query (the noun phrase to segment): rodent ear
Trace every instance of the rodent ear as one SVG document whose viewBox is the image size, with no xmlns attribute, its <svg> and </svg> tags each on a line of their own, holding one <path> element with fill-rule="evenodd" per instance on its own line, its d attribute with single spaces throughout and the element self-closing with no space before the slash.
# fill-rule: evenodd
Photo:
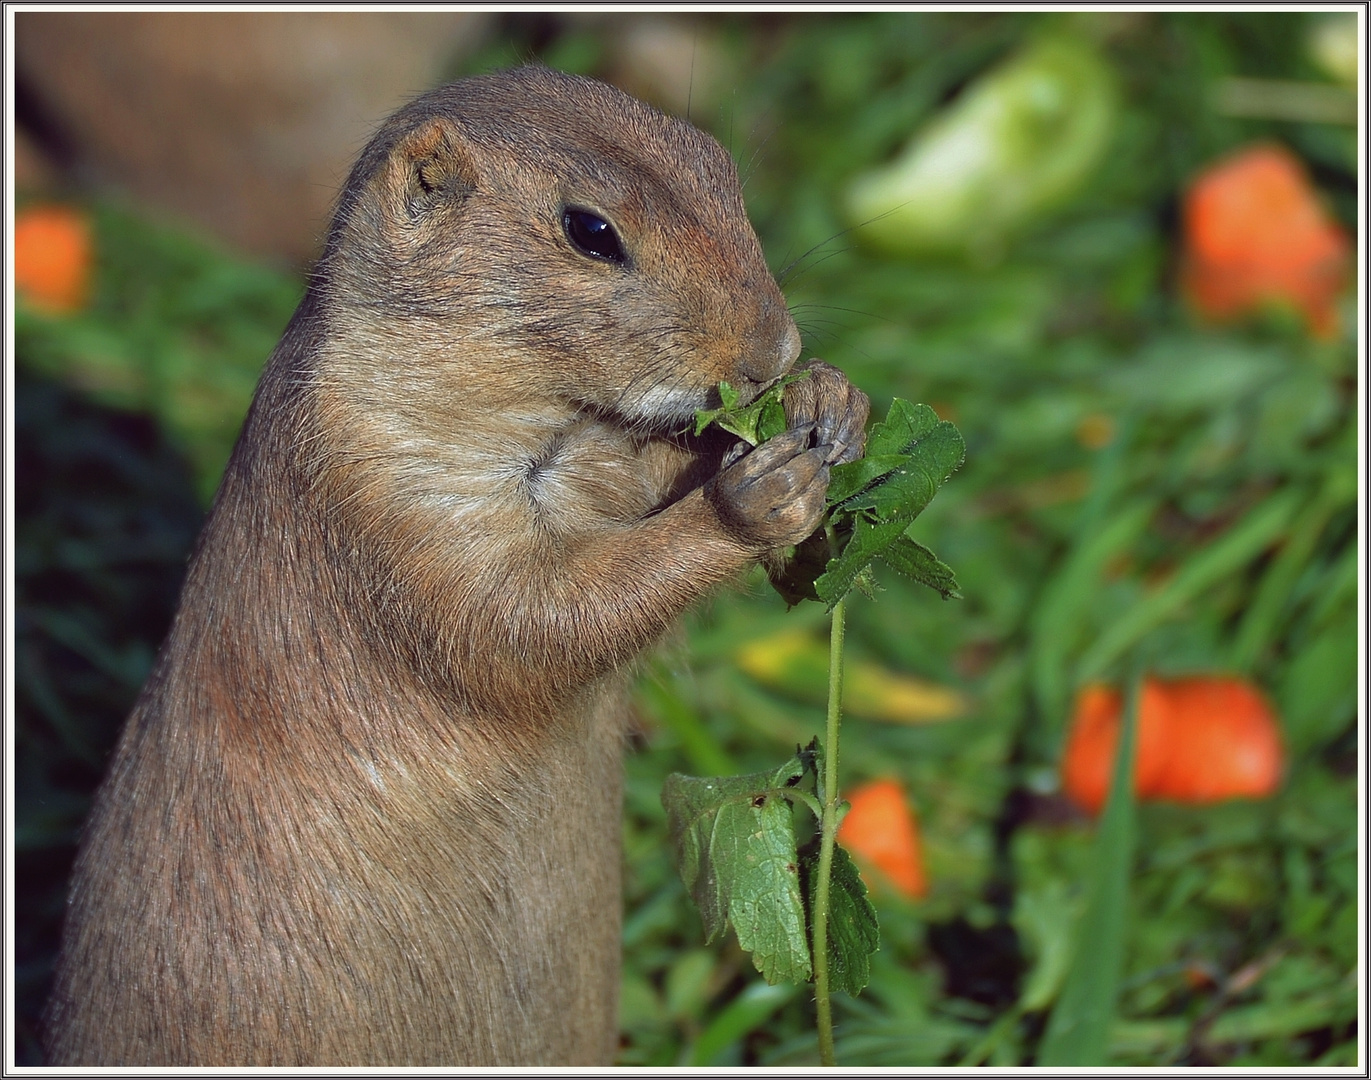
<svg viewBox="0 0 1371 1080">
<path fill-rule="evenodd" d="M 417 217 L 449 198 L 460 199 L 475 187 L 477 175 L 468 147 L 460 130 L 446 118 L 436 116 L 405 136 L 392 153 L 392 190 L 401 197 L 411 218 Z"/>
</svg>

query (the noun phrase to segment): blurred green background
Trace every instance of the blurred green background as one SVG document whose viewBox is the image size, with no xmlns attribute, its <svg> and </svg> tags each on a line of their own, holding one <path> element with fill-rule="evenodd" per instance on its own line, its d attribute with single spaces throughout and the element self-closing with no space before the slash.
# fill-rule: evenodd
<svg viewBox="0 0 1371 1080">
<path fill-rule="evenodd" d="M 931 404 L 965 434 L 968 458 L 913 533 L 958 572 L 962 601 L 887 577 L 878 599 L 849 605 L 849 659 L 960 695 L 955 717 L 847 718 L 842 785 L 891 776 L 906 785 L 920 823 L 929 895 L 917 901 L 877 892 L 883 939 L 866 993 L 837 1001 L 839 1062 L 851 1066 L 1032 1065 L 1071 957 L 1098 944 L 1076 939 L 1095 826 L 1061 794 L 1057 765 L 1077 686 L 1139 666 L 1161 675 L 1230 674 L 1252 679 L 1276 706 L 1287 749 L 1284 784 L 1274 797 L 1205 806 L 1143 803 L 1123 927 L 1124 968 L 1107 1065 L 1357 1065 L 1358 1046 L 1358 402 L 1355 277 L 1334 297 L 1339 329 L 1314 335 L 1296 308 L 1273 306 L 1221 325 L 1204 321 L 1183 298 L 1184 191 L 1203 168 L 1254 141 L 1279 142 L 1303 162 L 1329 214 L 1355 237 L 1358 149 L 1328 17 L 1307 13 L 714 15 L 676 24 L 693 73 L 689 112 L 739 159 L 749 210 L 806 338 L 806 352 L 842 367 L 882 413 L 893 395 Z M 17 1055 L 33 1064 L 70 861 L 89 795 L 170 619 L 186 557 L 262 365 L 301 294 L 301 275 L 239 254 L 69 177 L 45 189 L 89 213 L 95 244 L 90 302 L 74 313 L 16 309 L 15 800 Z M 789 611 L 759 575 L 696 611 L 644 669 L 626 797 L 622 1065 L 813 1064 L 812 998 L 797 988 L 765 986 L 732 941 L 710 947 L 670 860 L 659 793 L 667 772 L 707 774 L 768 768 L 822 729 L 822 678 L 774 678 L 746 658 L 798 631 L 821 643 L 825 622 L 818 604 Z M 608 78 L 629 69 L 605 22 L 514 15 L 497 20 L 447 76 L 529 59 Z M 936 189 L 937 161 L 879 213 L 851 210 L 854 183 L 897 160 L 912 138 L 956 126 L 981 150 L 941 165 L 958 183 Z M 1047 37 L 1088 59 L 1047 60 L 1039 83 L 1066 91 L 1032 114 L 1032 87 L 1003 75 Z M 923 218 L 902 226 L 901 203 L 917 201 Z"/>
</svg>

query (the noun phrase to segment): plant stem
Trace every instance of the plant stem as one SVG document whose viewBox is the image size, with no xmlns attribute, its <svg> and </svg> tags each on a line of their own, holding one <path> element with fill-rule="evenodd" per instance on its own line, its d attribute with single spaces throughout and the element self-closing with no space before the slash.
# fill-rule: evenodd
<svg viewBox="0 0 1371 1080">
<path fill-rule="evenodd" d="M 828 972 L 828 926 L 831 872 L 838 819 L 838 790 L 837 783 L 839 719 L 841 711 L 842 667 L 845 625 L 845 599 L 839 601 L 832 610 L 828 704 L 824 751 L 823 799 L 821 823 L 821 845 L 813 917 L 813 937 L 815 992 L 819 1047 L 821 1064 L 832 1067 L 836 1064 L 834 1046 Z"/>
</svg>

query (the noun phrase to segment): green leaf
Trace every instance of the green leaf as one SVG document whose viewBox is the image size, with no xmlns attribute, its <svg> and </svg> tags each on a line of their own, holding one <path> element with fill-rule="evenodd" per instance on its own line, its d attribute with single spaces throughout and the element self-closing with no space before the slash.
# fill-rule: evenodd
<svg viewBox="0 0 1371 1080">
<path fill-rule="evenodd" d="M 1326 744 L 1354 721 L 1357 713 L 1357 663 L 1358 657 L 1356 604 L 1348 603 L 1342 619 L 1332 622 L 1311 640 L 1301 644 L 1300 650 L 1285 666 L 1278 690 L 1284 734 L 1290 748 L 1294 753 L 1306 753 Z"/>
<path fill-rule="evenodd" d="M 1103 1066 L 1106 1062 L 1109 1033 L 1114 1020 L 1123 959 L 1125 923 L 1133 858 L 1136 808 L 1132 780 L 1141 679 L 1134 679 L 1117 751 L 1110 791 L 1095 842 L 1086 908 L 1076 930 L 1072 957 L 1060 998 L 1052 1011 L 1035 1063 L 1040 1066 Z"/>
<path fill-rule="evenodd" d="M 722 381 L 717 385 L 722 407 L 708 410 L 697 410 L 695 416 L 695 423 L 694 434 L 698 436 L 709 426 L 717 422 L 720 417 L 725 417 L 736 408 L 739 394 L 727 381 Z"/>
<path fill-rule="evenodd" d="M 829 988 L 856 996 L 870 981 L 870 957 L 879 949 L 879 930 L 876 913 L 868 897 L 866 887 L 849 855 L 842 847 L 834 844 L 829 900 L 828 951 Z M 818 881 L 817 871 L 820 851 L 820 839 L 818 835 L 800 851 L 801 868 L 812 932 L 812 918 Z"/>
<path fill-rule="evenodd" d="M 1093 46 L 1064 31 L 1049 36 L 1038 35 L 961 90 L 955 100 L 920 128 L 914 138 L 891 162 L 854 178 L 844 200 L 844 214 L 863 239 L 893 254 L 918 257 L 938 253 L 987 259 L 1042 215 L 1073 198 L 1104 159 L 1114 137 L 1119 111 L 1116 78 L 1110 65 Z"/>
<path fill-rule="evenodd" d="M 673 774 L 667 778 L 662 795 L 679 873 L 701 912 L 708 942 L 714 940 L 731 923 L 744 950 L 752 953 L 754 965 L 768 982 L 808 982 L 812 972 L 792 812 L 784 791 L 797 783 L 810 765 L 805 754 L 799 754 L 777 770 L 735 777 L 699 778 Z"/>
<path fill-rule="evenodd" d="M 930 549 L 914 541 L 904 534 L 881 552 L 880 559 L 897 571 L 937 591 L 946 599 L 961 598 L 954 574 L 950 567 L 940 561 Z"/>
<path fill-rule="evenodd" d="M 756 443 L 761 443 L 782 433 L 787 429 L 787 420 L 781 397 L 781 390 L 785 383 L 768 392 L 762 400 L 755 429 Z"/>
<path fill-rule="evenodd" d="M 697 436 L 703 433 L 703 431 L 716 421 L 716 419 L 725 411 L 722 409 L 715 409 L 711 410 L 697 410 L 695 417 L 695 426 L 692 433 Z"/>
<path fill-rule="evenodd" d="M 1281 536 L 1300 500 L 1299 491 L 1286 488 L 1268 497 L 1220 537 L 1190 556 L 1167 583 L 1148 595 L 1102 633 L 1079 661 L 1076 673 L 1079 683 L 1099 678 L 1111 664 L 1152 629 L 1174 615 L 1195 597 L 1243 568 Z"/>
<path fill-rule="evenodd" d="M 869 562 L 857 575 L 853 582 L 853 587 L 864 596 L 873 601 L 877 598 L 879 589 Z"/>
<path fill-rule="evenodd" d="M 1032 887 L 1020 887 L 1015 898 L 1014 925 L 1037 957 L 1022 981 L 1018 1008 L 1019 1014 L 1043 1010 L 1056 999 L 1067 973 L 1072 956 L 1072 935 L 1077 925 L 1078 905 L 1073 902 L 1072 889 L 1065 879 L 1054 877 Z"/>
<path fill-rule="evenodd" d="M 783 400 L 784 391 L 787 386 L 808 377 L 809 372 L 805 370 L 784 376 L 765 390 L 747 406 L 738 408 L 739 393 L 726 382 L 718 384 L 722 408 L 697 411 L 694 432 L 697 436 L 712 424 L 738 436 L 754 447 L 787 429 Z"/>
<path fill-rule="evenodd" d="M 702 1066 L 721 1064 L 718 1060 L 724 1050 L 761 1025 L 782 1007 L 793 999 L 797 991 L 794 986 L 772 985 L 756 982 L 749 986 L 710 1021 L 683 1059 L 684 1064 Z"/>
<path fill-rule="evenodd" d="M 927 506 L 940 487 L 964 461 L 965 446 L 960 432 L 949 422 L 941 421 L 904 448 L 908 460 L 893 470 L 878 484 L 844 501 L 838 509 L 848 513 L 864 512 L 881 522 L 894 521 L 912 522 Z"/>
<path fill-rule="evenodd" d="M 1280 619 L 1292 601 L 1296 581 L 1307 568 L 1320 536 L 1335 513 L 1356 501 L 1355 482 L 1349 484 L 1346 478 L 1349 471 L 1339 469 L 1325 480 L 1324 489 L 1295 515 L 1290 536 L 1265 572 L 1235 636 L 1230 654 L 1230 662 L 1235 671 L 1250 672 L 1276 635 Z"/>
<path fill-rule="evenodd" d="M 826 496 L 828 505 L 834 506 L 855 495 L 859 494 L 876 481 L 887 475 L 908 461 L 908 455 L 901 454 L 874 456 L 868 455 L 851 462 L 835 466 L 831 470 L 829 489 Z"/>
<path fill-rule="evenodd" d="M 1080 636 L 1091 603 L 1097 598 L 1107 562 L 1135 543 L 1156 511 L 1155 500 L 1143 496 L 1120 507 L 1078 540 L 1075 549 L 1057 562 L 1029 618 L 1030 648 L 1030 675 L 1042 715 L 1055 727 L 1065 711 L 1068 692 L 1067 657 Z"/>
<path fill-rule="evenodd" d="M 829 562 L 826 570 L 814 583 L 816 594 L 830 609 L 849 592 L 869 563 L 903 535 L 908 523 L 902 520 L 875 524 L 860 517 L 854 524 L 852 534 L 840 556 Z"/>
<path fill-rule="evenodd" d="M 935 428 L 940 422 L 936 412 L 929 406 L 922 404 L 912 404 L 904 399 L 896 398 L 892 402 L 887 414 L 886 420 L 873 426 L 868 439 L 866 452 L 868 457 L 879 457 L 907 453 L 908 449 Z"/>
</svg>

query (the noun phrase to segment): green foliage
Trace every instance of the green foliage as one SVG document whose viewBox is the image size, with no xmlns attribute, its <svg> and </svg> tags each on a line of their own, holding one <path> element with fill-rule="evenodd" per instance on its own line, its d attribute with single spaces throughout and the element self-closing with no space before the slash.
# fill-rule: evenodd
<svg viewBox="0 0 1371 1080">
<path fill-rule="evenodd" d="M 722 934 L 726 924 L 733 926 L 739 944 L 769 984 L 808 982 L 813 976 L 812 945 L 819 852 L 818 836 L 799 848 L 788 800 L 804 802 L 818 817 L 822 811 L 813 796 L 797 787 L 807 776 L 810 787 L 819 781 L 823 753 L 817 739 L 777 770 L 740 776 L 700 778 L 674 773 L 667 777 L 662 791 L 677 868 L 700 913 L 708 944 Z M 828 952 L 833 989 L 858 994 L 869 980 L 869 957 L 880 945 L 876 917 L 864 885 L 849 857 L 839 847 L 835 852 Z"/>
<path fill-rule="evenodd" d="M 927 506 L 939 488 L 964 461 L 965 443 L 956 428 L 925 405 L 913 406 L 898 397 L 891 405 L 886 421 L 873 426 L 867 447 L 869 456 L 833 469 L 834 480 L 828 496 L 830 507 L 829 521 L 846 542 L 838 556 L 814 582 L 815 594 L 831 608 L 857 583 L 870 563 L 878 557 L 900 572 L 935 589 L 947 598 L 958 594 L 953 572 L 926 548 L 906 536 L 906 530 Z"/>
<path fill-rule="evenodd" d="M 829 973 L 830 989 L 857 996 L 870 981 L 870 959 L 879 947 L 879 929 L 875 910 L 868 898 L 867 889 L 848 853 L 839 845 L 835 845 L 832 869 L 828 935 Z M 809 931 L 812 939 L 820 848 L 817 836 L 800 851 L 801 871 L 809 918 Z"/>
<path fill-rule="evenodd" d="M 739 393 L 726 381 L 719 384 L 721 408 L 697 411 L 694 432 L 698 436 L 711 424 L 738 436 L 754 447 L 786 429 L 786 419 L 782 400 L 785 387 L 807 377 L 807 372 L 802 371 L 785 375 L 767 388 L 746 406 L 739 406 Z"/>
<path fill-rule="evenodd" d="M 905 576 L 925 585 L 941 594 L 945 599 L 962 598 L 952 569 L 938 559 L 932 551 L 903 534 L 879 552 L 879 558 L 889 566 Z"/>
<path fill-rule="evenodd" d="M 895 399 L 886 420 L 873 428 L 867 445 L 873 456 L 834 468 L 823 526 L 800 550 L 822 543 L 829 557 L 797 555 L 775 587 L 790 603 L 806 597 L 825 601 L 834 618 L 827 735 L 823 748 L 817 739 L 777 772 L 702 779 L 673 774 L 666 779 L 662 795 L 680 873 L 699 908 L 710 942 L 731 922 L 742 947 L 769 983 L 815 981 L 819 1015 L 819 1046 L 824 1063 L 833 1064 L 830 991 L 858 994 L 869 981 L 869 957 L 880 945 L 876 915 L 854 863 L 833 840 L 838 821 L 836 791 L 822 764 L 826 753 L 836 762 L 845 594 L 855 585 L 869 592 L 870 562 L 891 552 L 890 565 L 950 596 L 956 589 L 952 572 L 929 551 L 903 535 L 964 457 L 964 443 L 953 425 L 939 420 L 932 409 Z M 804 371 L 781 379 L 744 408 L 729 383 L 719 384 L 721 407 L 696 413 L 695 435 L 713 424 L 756 445 L 785 431 L 784 387 L 807 376 Z M 819 821 L 819 833 L 799 852 L 790 813 L 780 802 L 807 771 L 812 773 L 820 796 L 804 799 Z"/>
<path fill-rule="evenodd" d="M 741 947 L 752 954 L 755 965 L 769 983 L 808 981 L 812 972 L 793 819 L 786 796 L 811 766 L 799 754 L 776 771 L 741 776 L 702 779 L 672 773 L 666 780 L 661 797 L 671 823 L 672 842 L 682 877 L 703 917 L 707 943 L 723 933 L 726 921 L 734 927 Z"/>
<path fill-rule="evenodd" d="M 885 421 L 874 426 L 868 438 L 867 453 L 855 461 L 832 467 L 825 520 L 834 537 L 826 544 L 816 535 L 817 558 L 802 552 L 773 583 L 790 604 L 804 598 L 822 600 L 830 609 L 852 589 L 868 579 L 868 567 L 878 558 L 901 573 L 932 588 L 947 598 L 959 596 L 953 571 L 925 547 L 904 534 L 965 457 L 965 444 L 955 426 L 939 419 L 933 409 L 896 398 Z M 786 376 L 745 407 L 738 407 L 738 394 L 726 382 L 719 385 L 722 408 L 697 411 L 694 431 L 698 435 L 712 424 L 741 437 L 754 446 L 786 429 L 782 399 L 785 386 L 806 376 L 803 372 Z"/>
<path fill-rule="evenodd" d="M 79 388 L 100 405 L 153 414 L 191 465 L 202 502 L 208 506 L 249 405 L 257 378 L 302 294 L 301 283 L 294 277 L 227 254 L 209 244 L 166 227 L 154 226 L 119 206 L 102 204 L 92 208 L 96 262 L 95 290 L 89 308 L 69 316 L 49 317 L 20 304 L 15 317 L 15 347 L 27 369 Z"/>
<path fill-rule="evenodd" d="M 1109 1035 L 1114 1018 L 1125 941 L 1127 906 L 1134 851 L 1136 810 L 1132 782 L 1141 680 L 1134 679 L 1120 735 L 1109 797 L 1096 835 L 1092 872 L 1087 883 L 1087 905 L 1073 936 L 1074 952 L 1034 1062 L 1040 1066 L 1099 1066 L 1106 1060 Z"/>
<path fill-rule="evenodd" d="M 879 603 L 851 605 L 849 653 L 957 687 L 976 699 L 970 719 L 912 729 L 849 721 L 843 733 L 844 784 L 887 774 L 903 779 L 918 805 L 932 894 L 917 906 L 876 894 L 883 941 L 860 999 L 836 998 L 838 1059 L 848 1066 L 1029 1065 L 1037 1060 L 1045 1019 L 1060 998 L 1095 870 L 1095 828 L 1061 797 L 1055 768 L 1074 695 L 1086 670 L 1116 682 L 1134 663 L 1163 674 L 1246 671 L 1276 702 L 1290 755 L 1285 789 L 1272 800 L 1203 807 L 1140 804 L 1122 947 L 1122 970 L 1104 1063 L 1116 1066 L 1353 1064 L 1356 1060 L 1357 671 L 1356 338 L 1317 342 L 1274 322 L 1215 328 L 1196 323 L 1176 297 L 1177 203 L 1186 183 L 1208 160 L 1257 138 L 1282 141 L 1310 162 L 1331 205 L 1355 229 L 1356 172 L 1342 128 L 1225 116 L 1212 107 L 1216 84 L 1228 77 L 1318 80 L 1302 52 L 1303 14 L 1097 13 L 1076 21 L 1114 71 L 1120 89 L 1116 135 L 1090 182 L 983 265 L 874 257 L 846 231 L 840 196 L 853 177 L 885 165 L 939 109 L 1061 15 L 898 13 L 798 18 L 750 76 L 719 136 L 764 127 L 768 141 L 747 181 L 748 204 L 767 250 L 782 259 L 836 237 L 797 267 L 786 288 L 810 349 L 841 368 L 882 407 L 897 397 L 931 404 L 964 434 L 969 461 L 918 520 L 916 539 L 957 569 L 958 606 L 928 605 L 901 575 L 882 577 Z M 746 771 L 809 736 L 821 712 L 742 676 L 730 650 L 811 614 L 760 594 L 719 599 L 696 617 L 667 682 L 671 698 L 689 704 L 702 732 Z M 779 1066 L 814 1064 L 810 1014 L 792 1001 L 715 1061 Z M 954 955 L 937 950 L 929 930 L 965 912 L 986 944 L 1008 931 L 1021 958 L 995 969 L 991 950 Z M 651 748 L 628 765 L 650 794 L 654 769 L 671 770 L 687 744 L 664 712 L 651 708 Z M 625 1063 L 653 1061 L 649 1048 L 686 1038 L 684 1025 L 629 1030 Z M 744 991 L 736 981 L 701 1010 L 704 1024 Z M 631 812 L 629 830 L 646 847 L 655 825 Z M 653 896 L 631 868 L 630 911 Z M 853 495 L 885 467 L 872 447 L 868 475 L 851 480 Z M 691 926 L 652 939 L 691 947 Z M 964 968 L 990 972 L 975 986 L 956 977 Z M 628 964 L 649 973 L 656 961 L 628 953 Z M 720 978 L 738 961 L 721 953 Z"/>
</svg>

